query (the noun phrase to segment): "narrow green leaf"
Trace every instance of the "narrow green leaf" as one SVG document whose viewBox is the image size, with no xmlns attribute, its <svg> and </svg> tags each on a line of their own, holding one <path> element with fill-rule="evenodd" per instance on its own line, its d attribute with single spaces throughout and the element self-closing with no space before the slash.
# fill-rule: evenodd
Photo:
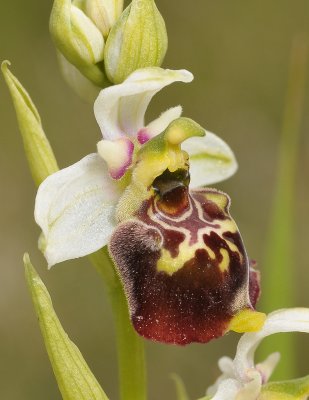
<svg viewBox="0 0 309 400">
<path fill-rule="evenodd" d="M 33 302 L 38 318 L 45 344 L 60 391 L 64 400 L 109 400 L 89 368 L 82 355 L 74 343 L 69 338 L 62 326 L 54 310 L 50 296 L 45 286 L 30 261 L 28 254 L 25 254 L 24 259 L 25 270 L 27 282 L 31 293 Z"/>
<path fill-rule="evenodd" d="M 278 173 L 274 196 L 273 209 L 267 245 L 266 258 L 262 276 L 263 302 L 264 311 L 268 312 L 278 309 L 295 305 L 296 290 L 295 285 L 295 269 L 297 265 L 293 256 L 294 250 L 294 214 L 296 197 L 295 182 L 297 171 L 298 157 L 306 79 L 307 75 L 308 45 L 298 38 L 292 47 L 290 73 L 282 131 L 281 145 L 279 151 Z M 266 356 L 277 350 L 282 353 L 282 359 L 275 373 L 276 380 L 295 376 L 296 363 L 294 338 L 290 335 L 285 334 L 268 339 L 262 347 Z"/>
<path fill-rule="evenodd" d="M 23 140 L 25 152 L 34 181 L 38 185 L 48 176 L 58 170 L 57 162 L 49 142 L 43 130 L 40 117 L 38 112 L 29 95 L 14 75 L 9 70 L 10 61 L 4 61 L 1 66 L 2 72 L 9 89 L 15 109 L 19 127 Z"/>
<path fill-rule="evenodd" d="M 189 400 L 189 396 L 188 395 L 184 384 L 181 378 L 176 374 L 172 374 L 171 378 L 172 378 L 175 384 L 176 392 L 177 396 L 177 400 Z"/>
<path fill-rule="evenodd" d="M 279 382 L 275 382 L 269 383 L 263 386 L 261 397 L 260 395 L 259 400 L 304 400 L 308 398 L 309 394 L 309 376 L 298 379 L 287 381 Z"/>
</svg>

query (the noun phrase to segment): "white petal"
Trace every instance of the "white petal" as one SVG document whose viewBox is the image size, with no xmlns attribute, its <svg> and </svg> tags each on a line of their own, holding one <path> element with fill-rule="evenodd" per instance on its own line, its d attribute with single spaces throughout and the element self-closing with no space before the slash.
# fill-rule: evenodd
<svg viewBox="0 0 309 400">
<path fill-rule="evenodd" d="M 134 144 L 126 137 L 121 138 L 113 141 L 107 140 L 101 140 L 97 145 L 98 152 L 100 156 L 104 159 L 108 166 L 109 172 L 112 178 L 117 180 L 121 178 L 126 173 L 127 169 L 131 166 L 133 157 L 134 149 Z"/>
<path fill-rule="evenodd" d="M 294 308 L 292 309 L 280 310 L 269 314 L 263 327 L 259 332 L 253 333 L 247 333 L 243 335 L 238 344 L 236 355 L 234 360 L 235 372 L 240 379 L 246 379 L 246 371 L 250 368 L 254 368 L 254 354 L 256 349 L 262 340 L 266 337 L 273 334 L 283 332 L 302 332 L 309 333 L 309 309 L 303 308 Z"/>
<path fill-rule="evenodd" d="M 178 106 L 171 108 L 164 112 L 155 120 L 150 123 L 146 128 L 147 132 L 149 133 L 150 137 L 151 138 L 163 132 L 170 124 L 172 122 L 176 119 L 180 117 L 182 113 L 182 108 L 181 106 Z"/>
<path fill-rule="evenodd" d="M 192 74 L 185 70 L 174 71 L 153 67 L 138 70 L 134 72 L 122 83 L 102 90 L 94 105 L 94 113 L 101 130 L 104 138 L 112 140 L 116 139 L 124 135 L 136 136 L 139 130 L 144 127 L 144 117 L 148 106 L 153 96 L 160 90 L 174 82 L 191 82 L 193 78 Z"/>
<path fill-rule="evenodd" d="M 105 246 L 115 226 L 114 210 L 120 195 L 119 189 L 108 174 L 106 165 L 98 154 L 90 154 L 77 163 L 50 176 L 41 184 L 38 190 L 35 207 L 35 220 L 43 231 L 45 242 L 45 256 L 50 266 L 63 261 L 87 255 Z"/>
<path fill-rule="evenodd" d="M 199 137 L 194 137 L 187 140 L 183 143 L 182 148 L 190 155 L 190 164 L 191 186 L 193 188 L 208 185 L 222 181 L 233 175 L 237 170 L 238 166 L 234 154 L 228 145 L 224 141 L 214 134 L 210 132 L 206 132 L 206 136 L 201 138 Z"/>
</svg>

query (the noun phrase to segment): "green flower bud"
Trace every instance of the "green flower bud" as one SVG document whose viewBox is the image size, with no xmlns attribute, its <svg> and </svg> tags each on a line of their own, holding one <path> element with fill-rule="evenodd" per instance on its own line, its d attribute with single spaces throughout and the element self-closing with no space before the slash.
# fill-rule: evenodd
<svg viewBox="0 0 309 400">
<path fill-rule="evenodd" d="M 153 0 L 134 0 L 126 9 L 116 23 L 109 34 L 105 48 L 105 69 L 109 80 L 115 83 L 121 83 L 133 72 L 138 69 L 148 67 L 161 65 L 167 50 L 168 41 L 165 23 Z"/>
<path fill-rule="evenodd" d="M 38 185 L 48 176 L 58 170 L 57 163 L 54 154 L 47 138 L 43 130 L 40 117 L 38 112 L 29 95 L 14 75 L 10 71 L 8 67 L 11 64 L 7 61 L 4 61 L 1 66 L 2 72 L 9 89 L 15 109 L 19 127 L 23 140 L 25 152 L 34 182 Z"/>
<path fill-rule="evenodd" d="M 110 30 L 120 16 L 123 10 L 123 0 L 86 0 L 84 8 L 87 15 L 94 22 L 97 27 L 101 32 L 106 39 L 110 31 Z"/>
<path fill-rule="evenodd" d="M 71 3 L 71 0 L 55 0 L 50 19 L 50 32 L 57 48 L 69 62 L 75 66 L 83 75 L 96 85 L 100 87 L 108 86 L 108 82 L 103 71 L 103 65 L 100 66 L 104 55 L 104 38 L 100 31 L 87 15 L 78 7 Z"/>
</svg>

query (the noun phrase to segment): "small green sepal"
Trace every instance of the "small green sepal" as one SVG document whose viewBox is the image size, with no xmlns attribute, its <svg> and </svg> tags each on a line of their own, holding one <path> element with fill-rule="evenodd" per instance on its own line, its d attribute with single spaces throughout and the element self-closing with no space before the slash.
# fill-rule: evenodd
<svg viewBox="0 0 309 400">
<path fill-rule="evenodd" d="M 39 114 L 28 93 L 9 69 L 10 63 L 9 61 L 4 61 L 1 66 L 2 72 L 9 89 L 15 109 L 19 127 L 23 140 L 26 155 L 34 182 L 37 186 L 50 175 L 58 170 L 58 166 L 53 152 L 49 142 L 43 130 Z"/>
<path fill-rule="evenodd" d="M 29 255 L 25 253 L 24 258 L 25 273 L 26 278 L 40 326 L 41 330 L 49 357 L 63 400 L 108 400 L 108 398 L 94 376 L 76 345 L 71 341 L 62 326 L 54 310 L 50 296 L 45 286 L 30 261 Z"/>
<path fill-rule="evenodd" d="M 123 82 L 131 73 L 138 69 L 155 66 L 161 66 L 167 50 L 168 41 L 165 23 L 154 1 L 155 0 L 133 0 L 131 4 L 127 7 L 111 30 L 106 43 L 104 60 L 106 73 L 110 81 L 116 84 Z"/>
</svg>

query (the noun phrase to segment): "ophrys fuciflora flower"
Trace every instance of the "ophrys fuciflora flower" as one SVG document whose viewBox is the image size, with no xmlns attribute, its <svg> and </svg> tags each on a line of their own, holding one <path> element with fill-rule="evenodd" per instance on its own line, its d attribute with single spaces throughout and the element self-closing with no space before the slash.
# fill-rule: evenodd
<svg viewBox="0 0 309 400">
<path fill-rule="evenodd" d="M 43 232 L 43 250 L 50 266 L 62 261 L 87 255 L 107 245 L 125 290 L 132 322 L 138 333 L 150 339 L 167 343 L 184 344 L 195 342 L 205 342 L 222 335 L 231 329 L 242 332 L 260 329 L 264 320 L 264 314 L 257 313 L 254 308 L 259 293 L 258 274 L 250 266 L 242 240 L 236 225 L 229 213 L 230 201 L 227 195 L 215 189 L 200 188 L 230 177 L 238 167 L 229 146 L 215 135 L 206 131 L 192 120 L 181 117 L 181 107 L 171 108 L 148 126 L 144 121 L 145 112 L 152 96 L 165 86 L 176 81 L 190 82 L 193 76 L 187 71 L 175 71 L 149 68 L 134 72 L 124 83 L 103 90 L 96 101 L 95 114 L 104 138 L 98 145 L 98 153 L 87 156 L 79 162 L 47 178 L 39 188 L 36 202 L 35 217 Z"/>
</svg>

